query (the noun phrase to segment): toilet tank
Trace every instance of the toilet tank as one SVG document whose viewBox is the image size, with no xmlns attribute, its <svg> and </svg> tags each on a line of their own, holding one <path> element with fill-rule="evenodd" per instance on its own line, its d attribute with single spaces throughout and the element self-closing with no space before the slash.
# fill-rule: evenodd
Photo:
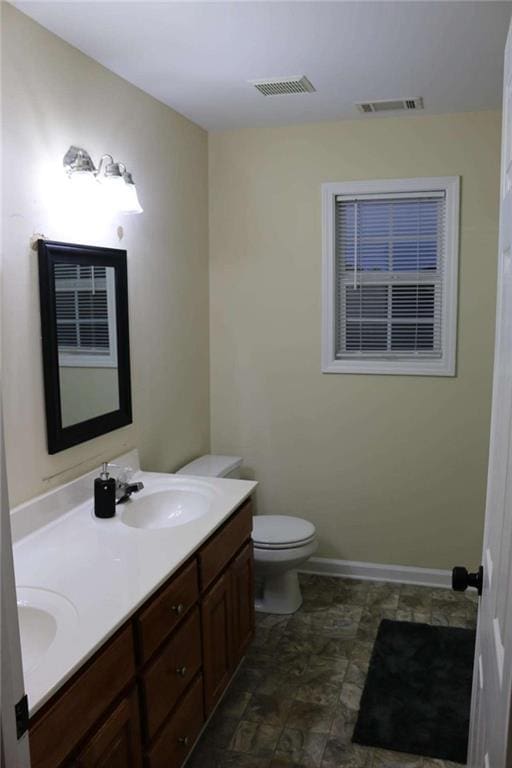
<svg viewBox="0 0 512 768">
<path fill-rule="evenodd" d="M 220 455 L 207 454 L 200 457 L 187 464 L 178 470 L 176 474 L 183 474 L 212 477 L 236 478 L 240 478 L 240 468 L 243 460 L 241 457 Z"/>
</svg>

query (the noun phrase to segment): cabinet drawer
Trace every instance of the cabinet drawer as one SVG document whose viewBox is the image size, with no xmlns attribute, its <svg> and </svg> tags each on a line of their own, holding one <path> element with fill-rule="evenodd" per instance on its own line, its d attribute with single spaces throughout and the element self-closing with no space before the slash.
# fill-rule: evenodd
<svg viewBox="0 0 512 768">
<path fill-rule="evenodd" d="M 181 571 L 152 599 L 148 607 L 139 614 L 136 620 L 140 661 L 144 663 L 173 630 L 198 599 L 198 582 L 197 563 L 195 558 Z"/>
<path fill-rule="evenodd" d="M 190 683 L 201 667 L 201 639 L 199 611 L 196 607 L 190 616 L 183 623 L 143 675 L 142 684 L 146 713 L 145 734 L 148 739 L 152 739 L 157 730 L 175 705 L 180 696 Z"/>
<path fill-rule="evenodd" d="M 123 699 L 116 708 L 89 740 L 81 752 L 75 764 L 75 768 L 142 768 L 139 717 L 139 713 L 136 693 L 134 690 L 130 695 Z"/>
<path fill-rule="evenodd" d="M 245 542 L 250 538 L 252 530 L 252 508 L 251 501 L 249 498 L 228 521 L 202 548 L 199 552 L 199 559 L 201 590 L 205 590 L 210 585 Z"/>
<path fill-rule="evenodd" d="M 179 768 L 189 753 L 197 738 L 204 723 L 203 704 L 202 678 L 200 676 L 194 683 L 182 700 L 179 706 L 164 728 L 147 756 L 148 768 Z"/>
<path fill-rule="evenodd" d="M 71 683 L 42 714 L 30 728 L 29 735 L 32 768 L 57 768 L 76 746 L 121 691 L 134 676 L 135 672 L 132 628 L 130 624 L 125 628 L 94 658 L 90 664 L 73 679 Z"/>
</svg>

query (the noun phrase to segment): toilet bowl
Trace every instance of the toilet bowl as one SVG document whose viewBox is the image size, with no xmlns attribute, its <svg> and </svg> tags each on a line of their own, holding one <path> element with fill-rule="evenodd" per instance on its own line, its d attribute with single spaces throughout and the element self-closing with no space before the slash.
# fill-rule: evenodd
<svg viewBox="0 0 512 768">
<path fill-rule="evenodd" d="M 292 614 L 302 605 L 302 599 L 297 570 L 316 550 L 318 545 L 315 526 L 309 521 L 292 516 L 272 515 L 260 515 L 253 518 L 253 534 L 255 573 L 257 584 L 257 593 L 255 601 L 255 610 L 275 614 Z M 200 476 L 239 478 L 242 458 L 234 456 L 204 455 L 184 466 L 176 473 Z"/>
<path fill-rule="evenodd" d="M 318 545 L 315 526 L 310 522 L 298 517 L 276 515 L 260 515 L 253 518 L 253 535 L 255 570 L 258 588 L 255 604 L 256 611 L 277 614 L 292 614 L 302 605 L 302 599 L 297 570 L 316 550 Z"/>
</svg>

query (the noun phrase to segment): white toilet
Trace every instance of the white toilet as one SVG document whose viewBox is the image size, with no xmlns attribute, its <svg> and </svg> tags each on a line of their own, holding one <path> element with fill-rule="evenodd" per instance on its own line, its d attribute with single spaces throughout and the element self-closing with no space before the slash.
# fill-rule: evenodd
<svg viewBox="0 0 512 768">
<path fill-rule="evenodd" d="M 276 614 L 292 614 L 302 605 L 302 596 L 296 569 L 304 563 L 316 550 L 318 545 L 315 526 L 311 522 L 292 516 L 270 515 L 260 515 L 253 518 L 253 535 L 256 578 L 261 577 L 255 608 L 259 611 Z"/>
<path fill-rule="evenodd" d="M 306 561 L 316 550 L 318 545 L 315 526 L 310 522 L 297 517 L 277 515 L 260 515 L 253 518 L 253 534 L 255 569 L 258 586 L 258 592 L 255 602 L 255 610 L 275 614 L 292 614 L 302 605 L 302 597 L 296 569 Z M 239 478 L 242 457 L 215 455 L 204 455 L 181 468 L 177 473 L 201 476 Z"/>
<path fill-rule="evenodd" d="M 208 477 L 220 477 L 240 479 L 240 467 L 243 460 L 241 457 L 209 454 L 200 457 L 187 464 L 177 471 L 176 474 L 184 474 Z"/>
</svg>

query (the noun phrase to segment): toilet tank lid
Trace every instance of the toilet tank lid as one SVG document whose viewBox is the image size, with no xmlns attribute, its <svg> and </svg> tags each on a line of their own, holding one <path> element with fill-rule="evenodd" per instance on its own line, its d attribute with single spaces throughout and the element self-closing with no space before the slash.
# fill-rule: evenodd
<svg viewBox="0 0 512 768">
<path fill-rule="evenodd" d="M 306 541 L 312 538 L 316 533 L 315 526 L 310 522 L 306 520 L 292 516 L 272 515 L 258 515 L 253 518 L 253 540 L 255 544 L 267 545 L 290 544 Z"/>
<path fill-rule="evenodd" d="M 176 472 L 179 474 L 184 474 L 214 477 L 224 477 L 242 464 L 243 459 L 241 457 L 209 454 L 200 457 L 187 464 Z"/>
</svg>

